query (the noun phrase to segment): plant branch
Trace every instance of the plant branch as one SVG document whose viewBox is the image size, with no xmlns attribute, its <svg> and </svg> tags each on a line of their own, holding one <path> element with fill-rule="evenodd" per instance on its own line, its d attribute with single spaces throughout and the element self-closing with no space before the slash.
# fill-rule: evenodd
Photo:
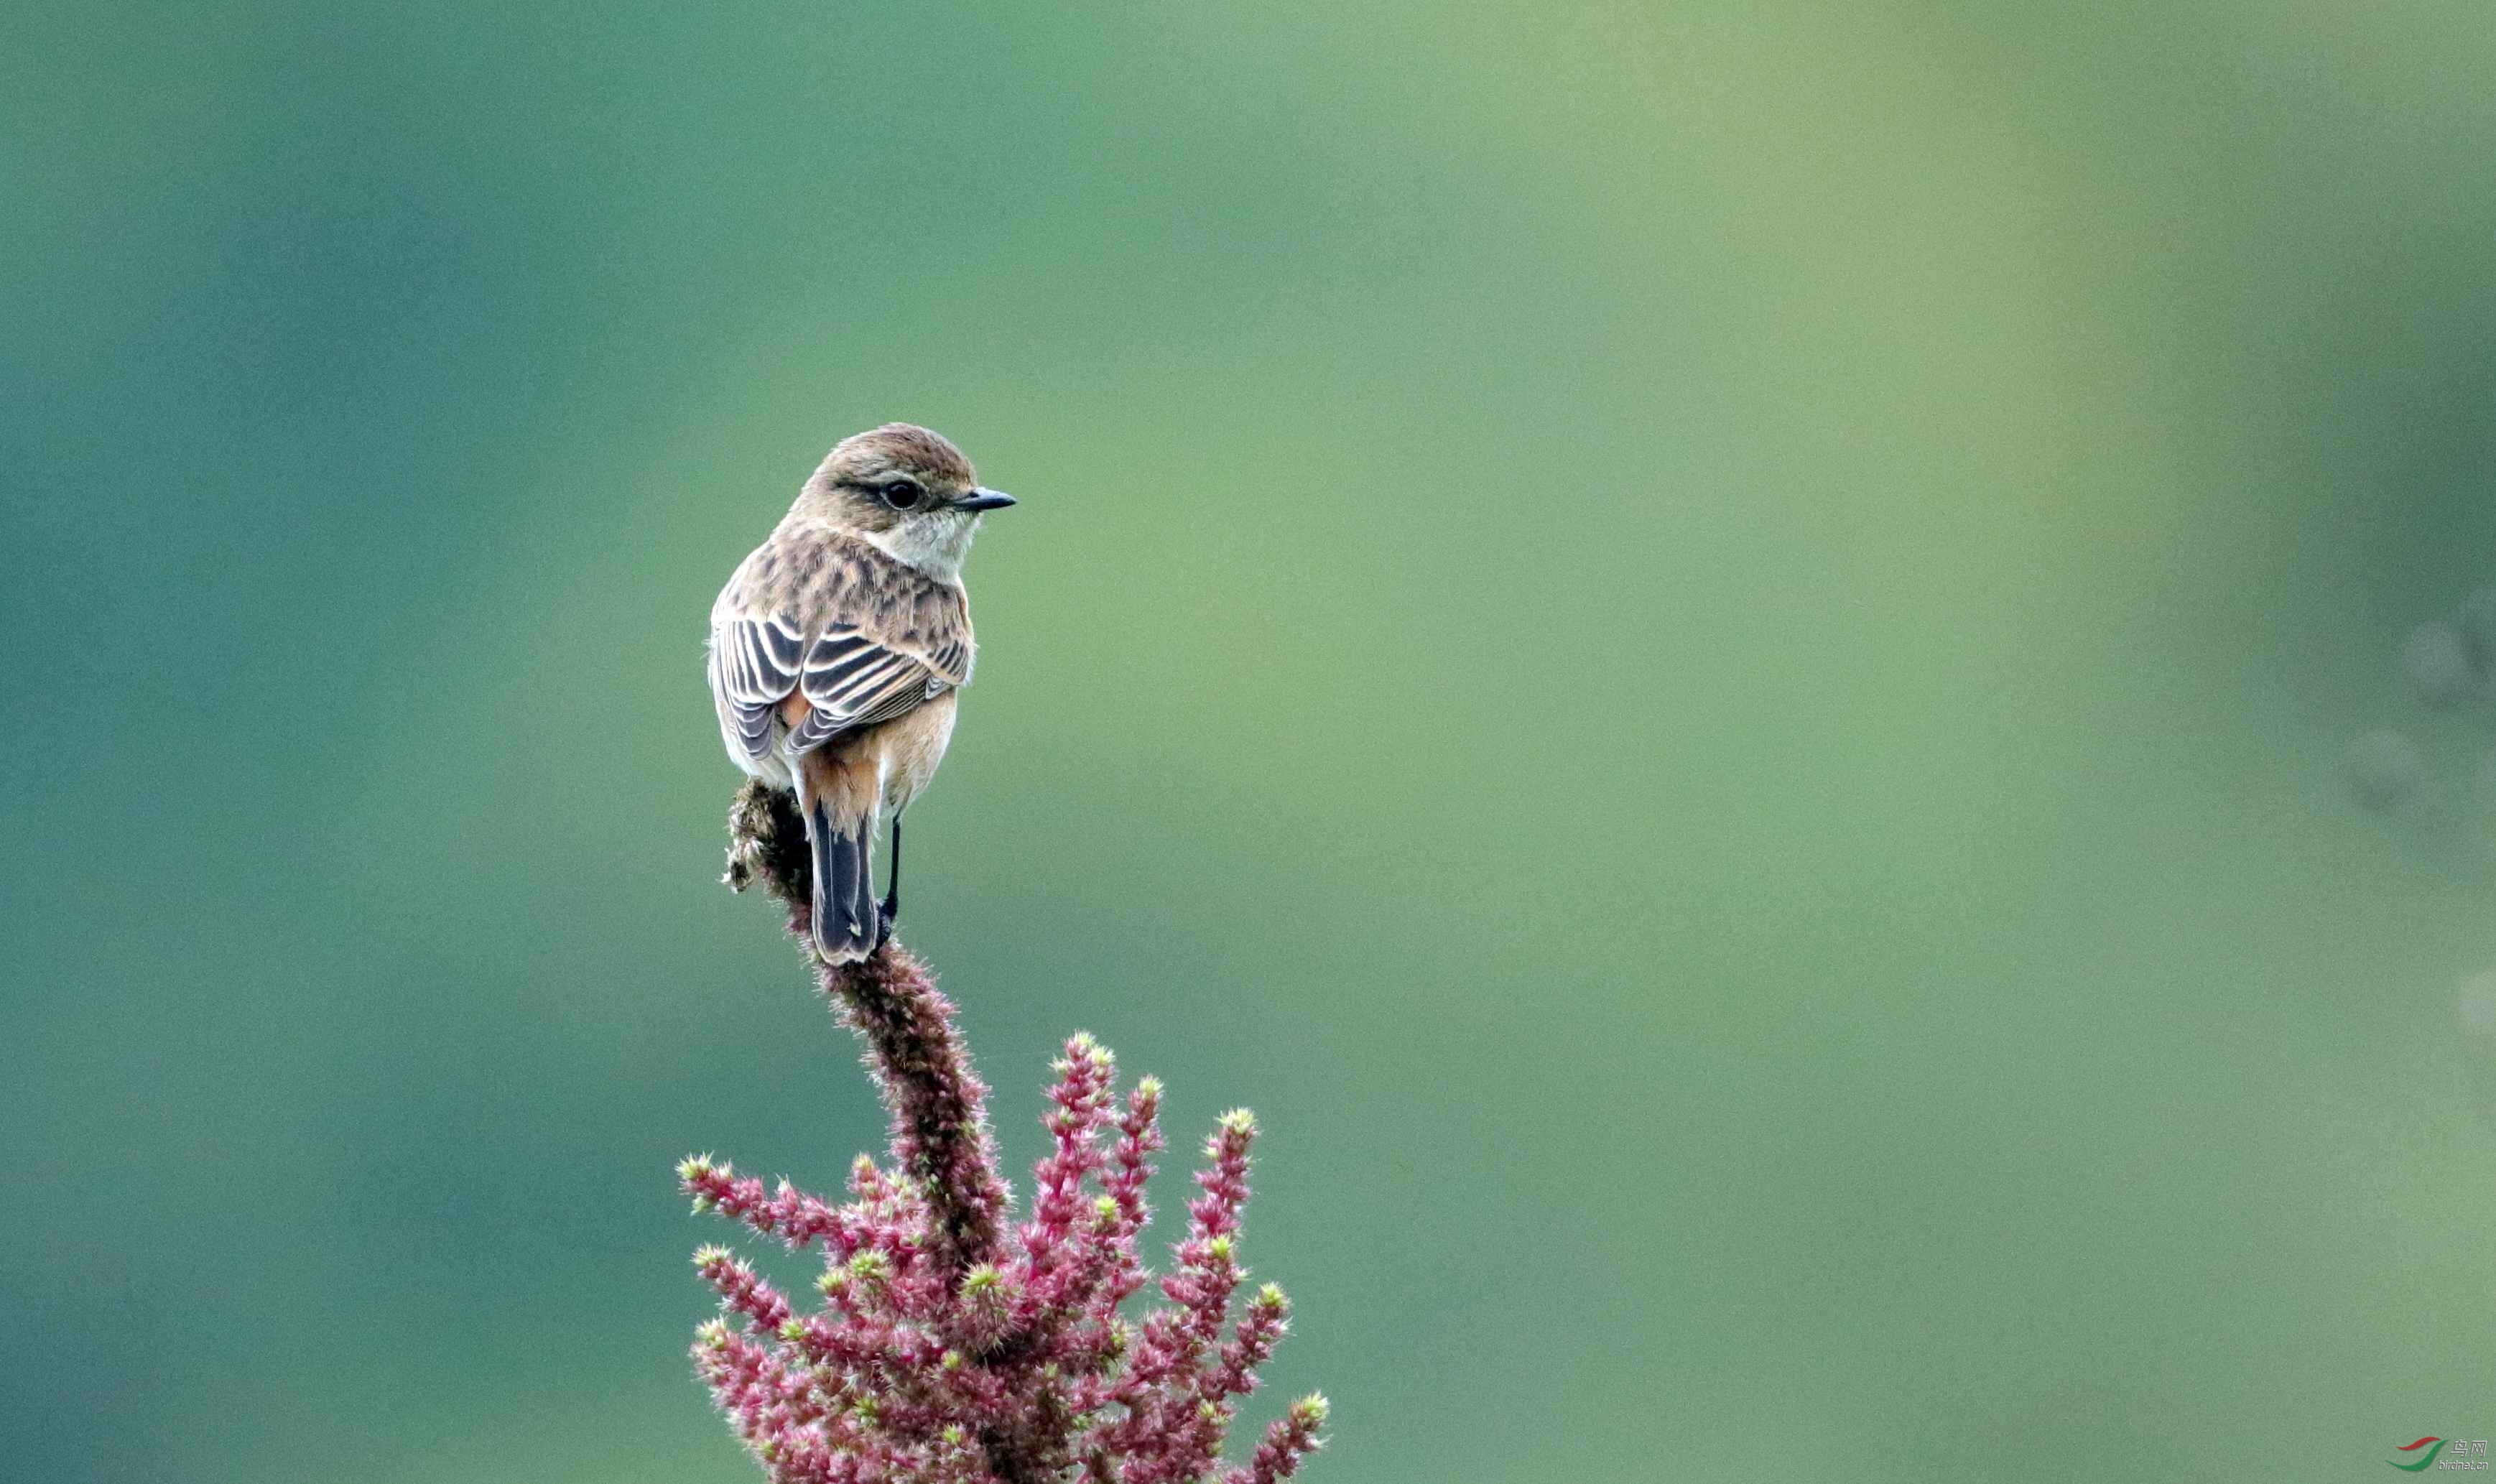
<svg viewBox="0 0 2496 1484">
<path fill-rule="evenodd" d="M 923 963 L 890 941 L 861 963 L 827 965 L 811 950 L 811 864 L 800 820 L 786 796 L 749 780 L 733 805 L 727 883 L 738 890 L 758 881 L 788 909 L 788 932 L 799 942 L 823 990 L 866 1046 L 865 1064 L 892 1114 L 892 1148 L 929 1206 L 940 1250 L 934 1255 L 951 1283 L 994 1257 L 1008 1199 L 984 1108 L 987 1088 L 977 1076 L 958 1034 L 953 1005 L 937 989 Z"/>
</svg>

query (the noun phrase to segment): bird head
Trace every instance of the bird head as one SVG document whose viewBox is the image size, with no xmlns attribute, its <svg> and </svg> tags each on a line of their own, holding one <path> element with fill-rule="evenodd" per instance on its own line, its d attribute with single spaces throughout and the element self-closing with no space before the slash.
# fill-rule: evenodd
<svg viewBox="0 0 2496 1484">
<path fill-rule="evenodd" d="M 979 485 L 971 463 L 951 441 L 924 427 L 895 422 L 851 436 L 834 447 L 800 493 L 800 505 L 810 504 L 834 524 L 864 539 L 901 560 L 948 581 L 957 575 L 982 513 L 1014 505 L 1014 497 Z"/>
</svg>

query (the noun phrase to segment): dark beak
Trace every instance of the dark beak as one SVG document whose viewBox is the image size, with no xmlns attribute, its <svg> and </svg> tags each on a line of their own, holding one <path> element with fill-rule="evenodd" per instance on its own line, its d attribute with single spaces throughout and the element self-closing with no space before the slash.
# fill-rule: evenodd
<svg viewBox="0 0 2496 1484">
<path fill-rule="evenodd" d="M 956 509 L 976 512 L 999 510 L 1016 505 L 1017 501 L 1014 497 L 1003 492 L 983 487 L 979 487 L 952 503 Z"/>
</svg>

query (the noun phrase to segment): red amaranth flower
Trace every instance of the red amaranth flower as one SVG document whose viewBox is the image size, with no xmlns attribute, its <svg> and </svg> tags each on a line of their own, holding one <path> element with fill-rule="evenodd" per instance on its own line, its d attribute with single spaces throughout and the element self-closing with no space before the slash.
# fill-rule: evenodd
<svg viewBox="0 0 2496 1484">
<path fill-rule="evenodd" d="M 890 943 L 863 963 L 818 970 L 823 988 L 865 1046 L 865 1064 L 892 1118 L 889 1165 L 858 1158 L 845 1204 L 744 1176 L 707 1155 L 684 1160 L 677 1176 L 692 1201 L 796 1248 L 822 1248 L 821 1309 L 804 1314 L 725 1248 L 703 1248 L 695 1264 L 722 1298 L 724 1316 L 701 1326 L 693 1352 L 697 1374 L 773 1484 L 1028 1484 L 1070 1478 L 1092 1484 L 1276 1484 L 1318 1447 L 1327 1404 L 1312 1394 L 1276 1420 L 1246 1463 L 1225 1468 L 1220 1453 L 1236 1409 L 1289 1327 L 1290 1302 L 1272 1283 L 1259 1288 L 1232 1325 L 1231 1304 L 1247 1273 L 1237 1258 L 1256 1125 L 1245 1109 L 1224 1115 L 1208 1142 L 1186 1234 L 1160 1287 L 1167 1304 L 1131 1322 L 1120 1309 L 1150 1281 L 1139 1252 L 1159 1131 L 1160 1083 L 1144 1077 L 1120 1104 L 1114 1057 L 1087 1034 L 1069 1039 L 1047 1094 L 1050 1148 L 1037 1166 L 1028 1217 L 1014 1221 L 977 1079 L 948 1002 L 916 959 Z M 760 788 L 749 788 L 733 814 L 732 884 L 759 879 L 789 907 L 792 933 L 806 939 L 805 854 L 785 848 L 798 822 Z"/>
</svg>

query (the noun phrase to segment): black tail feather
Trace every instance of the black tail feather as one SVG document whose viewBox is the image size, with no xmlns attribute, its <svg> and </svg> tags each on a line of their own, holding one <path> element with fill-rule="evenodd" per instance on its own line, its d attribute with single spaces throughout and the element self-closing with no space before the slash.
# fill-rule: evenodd
<svg viewBox="0 0 2496 1484">
<path fill-rule="evenodd" d="M 871 819 L 856 833 L 844 833 L 833 825 L 820 800 L 806 816 L 807 831 L 812 850 L 812 935 L 818 952 L 829 963 L 853 962 L 868 957 L 882 942 L 884 929 L 873 893 L 866 828 L 871 828 Z"/>
</svg>

